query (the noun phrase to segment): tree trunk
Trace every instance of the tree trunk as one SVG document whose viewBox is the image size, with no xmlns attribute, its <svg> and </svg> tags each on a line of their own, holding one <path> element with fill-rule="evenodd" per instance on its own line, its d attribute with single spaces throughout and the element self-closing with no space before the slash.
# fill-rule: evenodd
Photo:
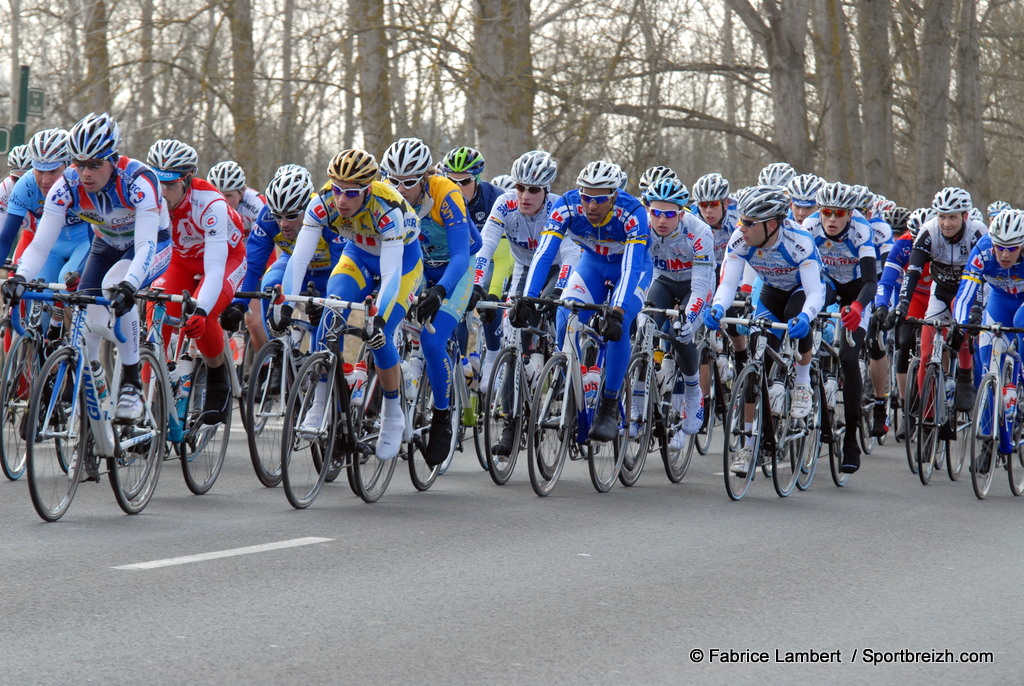
<svg viewBox="0 0 1024 686">
<path fill-rule="evenodd" d="M 18 111 L 20 68 L 21 57 L 20 53 L 21 33 L 21 0 L 10 0 L 11 12 L 10 16 L 9 37 L 11 45 L 10 84 L 10 103 L 11 109 L 8 121 L 12 123 L 16 122 Z"/>
<path fill-rule="evenodd" d="M 814 16 L 818 67 L 817 74 L 822 123 L 822 132 L 817 143 L 819 167 L 827 178 L 852 182 L 861 180 L 859 114 L 856 97 L 853 91 L 855 80 L 850 52 L 848 29 L 839 0 L 816 0 Z"/>
<path fill-rule="evenodd" d="M 150 132 L 153 125 L 155 106 L 155 91 L 153 55 L 154 31 L 154 0 L 141 0 L 141 53 L 140 76 L 137 119 L 139 130 Z"/>
<path fill-rule="evenodd" d="M 295 0 L 284 0 L 282 44 L 281 119 L 279 126 L 281 147 L 278 158 L 281 162 L 292 162 L 299 147 L 296 108 L 292 88 L 293 27 L 295 10 Z M 350 63 L 346 59 L 345 64 Z"/>
<path fill-rule="evenodd" d="M 864 115 L 864 130 L 870 132 L 870 136 L 864 138 L 864 181 L 869 187 L 892 197 L 903 197 L 895 194 L 904 189 L 897 188 L 892 106 L 893 102 L 893 78 L 889 36 L 890 7 L 888 2 L 860 2 L 858 20 L 862 91 L 864 95 L 861 99 Z"/>
<path fill-rule="evenodd" d="M 260 146 L 256 108 L 255 64 L 251 0 L 226 0 L 226 11 L 230 26 L 233 80 L 229 107 L 234 121 L 234 158 L 245 171 L 248 184 L 253 187 L 260 187 L 260 176 L 258 150 Z"/>
<path fill-rule="evenodd" d="M 983 102 L 976 0 L 962 0 L 957 49 L 957 103 L 956 112 L 960 130 L 963 149 L 963 184 L 972 194 L 976 206 L 983 207 L 992 199 L 988 169 L 988 162 L 983 123 Z"/>
<path fill-rule="evenodd" d="M 486 153 L 488 175 L 508 173 L 515 158 L 533 147 L 533 125 L 535 88 L 532 71 L 530 0 L 475 0 L 473 75 L 470 82 L 474 86 L 466 96 L 476 105 L 474 120 L 476 139 Z"/>
<path fill-rule="evenodd" d="M 353 0 L 349 7 L 356 43 L 358 59 L 360 114 L 364 148 L 379 157 L 393 140 L 392 95 L 389 73 L 388 39 L 386 34 L 384 0 Z"/>
<path fill-rule="evenodd" d="M 733 40 L 733 22 L 735 15 L 725 8 L 725 20 L 723 38 L 723 63 L 730 67 L 735 65 L 736 61 Z M 736 88 L 735 80 L 731 78 L 726 78 L 724 83 L 725 95 L 726 121 L 734 124 L 738 124 L 737 118 L 738 114 Z M 728 134 L 725 138 L 725 148 L 726 168 L 729 178 L 737 173 L 739 166 L 739 155 L 736 137 Z"/>
<path fill-rule="evenodd" d="M 930 203 L 931 198 L 944 185 L 946 145 L 948 130 L 950 66 L 952 45 L 951 22 L 953 0 L 930 0 L 923 4 L 924 17 L 919 77 L 917 89 L 917 137 L 915 141 L 917 178 L 914 198 L 919 205 Z"/>
<path fill-rule="evenodd" d="M 91 0 L 86 6 L 86 14 L 84 36 L 84 56 L 87 66 L 85 96 L 84 101 L 89 110 L 95 112 L 104 112 L 110 110 L 112 103 L 110 80 L 110 66 L 107 42 L 108 28 L 108 18 L 105 0 Z"/>
</svg>

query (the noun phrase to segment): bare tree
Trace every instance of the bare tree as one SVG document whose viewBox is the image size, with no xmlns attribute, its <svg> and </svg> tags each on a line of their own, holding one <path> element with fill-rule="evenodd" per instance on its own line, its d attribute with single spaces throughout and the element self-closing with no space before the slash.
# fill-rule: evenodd
<svg viewBox="0 0 1024 686">
<path fill-rule="evenodd" d="M 977 0 L 962 0 L 957 39 L 957 82 L 956 113 L 962 148 L 962 165 L 960 169 L 965 187 L 971 190 L 976 204 L 987 203 L 992 198 L 989 180 L 983 117 L 984 104 L 982 90 L 982 80 L 977 19 Z"/>
<path fill-rule="evenodd" d="M 914 196 L 919 203 L 925 203 L 944 185 L 946 146 L 948 126 L 950 67 L 952 44 L 951 21 L 953 0 L 930 0 L 923 5 L 924 13 L 923 33 L 921 38 L 919 80 L 916 91 L 917 105 L 915 147 L 917 181 Z"/>
</svg>

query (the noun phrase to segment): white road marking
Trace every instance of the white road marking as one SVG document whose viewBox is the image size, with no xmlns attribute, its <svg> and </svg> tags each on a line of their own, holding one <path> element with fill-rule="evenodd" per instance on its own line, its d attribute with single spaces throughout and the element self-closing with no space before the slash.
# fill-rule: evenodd
<svg viewBox="0 0 1024 686">
<path fill-rule="evenodd" d="M 137 570 L 154 569 L 215 559 L 238 556 L 332 541 L 335 539 L 316 537 L 306 537 L 270 543 L 177 557 L 112 567 L 113 569 L 124 570 Z"/>
</svg>

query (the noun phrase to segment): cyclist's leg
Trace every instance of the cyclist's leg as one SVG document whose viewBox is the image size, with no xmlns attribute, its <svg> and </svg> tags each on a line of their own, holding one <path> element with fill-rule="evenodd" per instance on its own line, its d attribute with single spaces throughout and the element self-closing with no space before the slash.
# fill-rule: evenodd
<svg viewBox="0 0 1024 686">
<path fill-rule="evenodd" d="M 245 253 L 229 255 L 225 268 L 225 275 L 222 281 L 220 293 L 216 302 L 208 313 L 205 329 L 196 339 L 196 344 L 206 363 L 207 369 L 206 391 L 202 419 L 205 424 L 216 424 L 224 421 L 230 400 L 229 368 L 224 359 L 225 337 L 219 320 L 220 315 L 231 301 L 245 274 Z M 201 289 L 206 277 L 202 277 L 196 288 L 198 293 Z"/>
<path fill-rule="evenodd" d="M 251 301 L 249 310 L 245 317 L 245 324 L 250 336 L 250 340 L 254 350 L 258 350 L 269 340 L 269 330 L 267 324 L 270 306 L 270 301 L 265 299 Z M 290 256 L 283 253 L 268 268 L 261 279 L 260 286 L 261 291 L 280 285 L 287 280 L 287 268 Z"/>
<path fill-rule="evenodd" d="M 853 333 L 853 342 L 851 346 L 845 327 L 841 332 L 839 346 L 840 369 L 843 376 L 843 389 L 844 411 L 847 430 L 844 435 L 843 458 L 841 468 L 844 473 L 853 473 L 859 469 L 861 452 L 859 442 L 858 433 L 854 428 L 859 426 L 862 410 L 863 380 L 860 369 L 860 352 L 866 337 L 866 322 L 862 320 L 861 325 Z M 841 307 L 845 307 L 854 301 L 860 290 L 861 283 L 859 279 L 852 282 L 839 285 L 838 297 Z"/>
</svg>

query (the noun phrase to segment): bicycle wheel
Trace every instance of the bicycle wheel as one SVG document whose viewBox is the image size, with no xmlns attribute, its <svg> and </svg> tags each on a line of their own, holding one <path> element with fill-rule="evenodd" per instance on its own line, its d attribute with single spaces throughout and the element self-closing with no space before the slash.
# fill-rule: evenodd
<svg viewBox="0 0 1024 686">
<path fill-rule="evenodd" d="M 904 446 L 909 468 L 913 474 L 918 474 L 917 455 L 917 419 L 920 415 L 919 386 L 917 379 L 917 370 L 920 362 L 915 358 L 909 363 L 906 386 L 906 397 L 903 404 L 903 420 Z"/>
<path fill-rule="evenodd" d="M 32 388 L 25 428 L 33 440 L 26 440 L 26 467 L 31 499 L 36 512 L 46 521 L 56 521 L 64 515 L 70 506 L 77 488 L 83 463 L 87 420 L 81 399 L 75 400 L 74 394 L 78 373 L 78 354 L 72 347 L 64 347 L 52 354 L 43 365 Z"/>
<path fill-rule="evenodd" d="M 940 378 L 940 373 L 934 365 L 928 365 L 920 393 L 920 411 L 917 428 L 917 455 L 918 475 L 922 484 L 927 485 L 934 471 L 936 454 L 939 446 L 940 421 L 945 401 L 945 390 Z"/>
<path fill-rule="evenodd" d="M 877 439 L 870 434 L 873 415 L 874 398 L 870 391 L 873 387 L 867 360 L 867 344 L 862 349 L 859 359 L 859 368 L 861 375 L 864 394 L 862 401 L 861 411 L 857 429 L 860 446 L 864 455 L 870 455 L 878 443 Z"/>
<path fill-rule="evenodd" d="M 820 456 L 825 415 L 825 401 L 822 383 L 819 376 L 815 375 L 812 384 L 812 409 L 805 421 L 806 435 L 802 438 L 799 473 L 796 483 L 797 490 L 808 490 L 813 480 L 817 463 Z"/>
<path fill-rule="evenodd" d="M 323 466 L 330 461 L 325 457 L 332 455 L 336 438 L 336 403 L 333 397 L 339 382 L 336 371 L 337 360 L 333 354 L 326 352 L 319 352 L 310 356 L 299 370 L 294 384 L 289 393 L 282 434 L 281 457 L 283 489 L 290 504 L 297 509 L 307 508 L 314 501 L 323 485 L 328 470 Z M 323 378 L 325 386 L 319 393 L 326 395 L 326 407 L 322 421 L 315 427 L 301 428 L 316 398 L 317 386 Z"/>
<path fill-rule="evenodd" d="M 850 474 L 841 471 L 841 465 L 843 454 L 843 446 L 845 439 L 845 435 L 848 430 L 856 430 L 856 428 L 846 426 L 845 419 L 845 405 L 842 375 L 838 377 L 839 386 L 836 396 L 835 406 L 830 411 L 829 423 L 831 428 L 831 440 L 829 444 L 829 464 L 831 477 L 836 487 L 844 487 L 849 478 Z"/>
<path fill-rule="evenodd" d="M 271 339 L 255 354 L 249 375 L 249 380 L 243 404 L 243 414 L 247 416 L 245 425 L 250 458 L 257 478 L 265 487 L 276 487 L 281 481 L 280 448 L 284 422 L 285 408 L 291 372 L 290 366 L 285 357 L 285 348 L 280 339 Z"/>
<path fill-rule="evenodd" d="M 16 480 L 24 474 L 26 458 L 24 434 L 32 384 L 40 365 L 37 343 L 34 338 L 26 336 L 17 336 L 13 342 L 5 358 L 0 384 L 2 395 L 0 402 L 0 467 L 8 480 Z"/>
<path fill-rule="evenodd" d="M 620 449 L 622 460 L 618 477 L 624 486 L 631 487 L 637 482 L 650 451 L 654 397 L 656 392 L 653 364 L 645 353 L 634 353 L 625 374 L 623 388 L 623 414 L 626 426 L 622 433 Z"/>
<path fill-rule="evenodd" d="M 354 438 L 352 455 L 349 461 L 349 480 L 357 495 L 368 503 L 376 502 L 385 492 L 395 471 L 397 459 L 381 460 L 375 455 L 375 448 L 380 434 L 383 393 L 378 376 L 374 370 L 368 377 L 360 405 L 350 408 Z"/>
<path fill-rule="evenodd" d="M 522 430 L 527 412 L 527 387 L 521 364 L 517 365 L 518 350 L 507 348 L 500 352 L 491 371 L 490 382 L 484 401 L 482 441 L 489 474 L 496 485 L 505 485 L 511 476 L 522 445 Z M 507 431 L 513 438 L 507 455 L 496 455 L 493 450 Z"/>
<path fill-rule="evenodd" d="M 810 439 L 811 428 L 814 422 L 810 417 L 820 411 L 821 399 L 816 387 L 812 386 L 812 407 L 807 417 L 799 419 L 791 417 L 791 385 L 786 390 L 781 416 L 776 419 L 780 425 L 776 432 L 776 447 L 772 455 L 772 479 L 775 490 L 780 497 L 786 497 L 793 492 L 799 479 L 804 460 L 804 442 Z"/>
<path fill-rule="evenodd" d="M 433 394 L 425 366 L 414 401 L 413 432 L 412 441 L 407 446 L 406 454 L 412 483 L 418 491 L 426 491 L 432 486 L 440 472 L 441 464 L 432 467 L 427 464 L 424 456 L 428 445 L 433 412 Z M 452 410 L 453 421 L 459 421 L 458 404 L 453 397 L 457 395 L 453 381 L 450 387 L 449 398 L 449 406 Z"/>
<path fill-rule="evenodd" d="M 167 380 L 154 353 L 147 348 L 140 351 L 140 374 L 143 385 L 142 394 L 144 405 L 142 417 L 134 424 L 114 424 L 115 454 L 110 460 L 110 482 L 119 506 L 126 514 L 138 514 L 146 507 L 154 493 L 167 447 Z"/>
<path fill-rule="evenodd" d="M 181 462 L 182 470 L 187 487 L 193 494 L 200 495 L 207 493 L 213 486 L 222 468 L 228 446 L 234 401 L 230 399 L 223 422 L 212 425 L 204 424 L 201 417 L 206 393 L 207 365 L 201 357 L 197 357 L 194 362 L 191 389 L 189 393 L 186 415 L 184 419 L 184 441 L 176 445 Z"/>
<path fill-rule="evenodd" d="M 945 442 L 945 453 L 947 474 L 951 481 L 956 481 L 962 473 L 962 469 L 967 460 L 971 438 L 972 417 L 969 412 L 954 412 L 952 418 L 953 437 Z"/>
<path fill-rule="evenodd" d="M 707 342 L 703 341 L 699 346 L 699 369 L 703 369 L 706 365 L 709 375 L 709 382 L 704 401 L 705 405 L 704 423 L 699 431 L 693 436 L 694 447 L 700 455 L 707 455 L 710 449 L 714 431 L 715 421 L 715 413 L 714 408 L 716 400 L 718 384 L 720 383 L 715 353 Z"/>
<path fill-rule="evenodd" d="M 535 385 L 527 432 L 528 461 L 531 484 L 537 496 L 547 496 L 552 492 L 561 474 L 571 443 L 576 442 L 576 403 L 571 386 L 572 382 L 568 372 L 568 361 L 565 354 L 559 353 L 550 358 L 541 371 Z"/>
<path fill-rule="evenodd" d="M 1019 404 L 1015 409 L 1013 424 L 1011 435 L 1012 451 L 1007 460 L 1008 478 L 1012 494 L 1019 497 L 1024 491 L 1024 426 L 1022 422 L 1023 418 Z"/>
<path fill-rule="evenodd" d="M 696 447 L 696 436 L 687 436 L 685 441 L 672 445 L 673 427 L 679 429 L 680 419 L 679 413 L 672 408 L 671 388 L 664 392 L 658 405 L 659 409 L 655 423 L 660 440 L 660 452 L 667 476 L 671 483 L 679 483 L 684 477 L 687 471 Z M 714 422 L 714 409 L 705 405 L 705 424 L 708 420 L 708 415 L 712 414 L 711 421 Z"/>
<path fill-rule="evenodd" d="M 972 415 L 975 419 L 973 431 L 973 440 L 969 441 L 970 445 L 970 469 L 973 489 L 978 499 L 984 499 L 991 488 L 998 462 L 999 424 L 1002 412 L 1001 389 L 996 386 L 994 376 L 985 375 L 982 380 L 976 396 Z"/>
<path fill-rule="evenodd" d="M 761 386 L 760 369 L 757 365 L 746 365 L 734 382 L 723 423 L 724 443 L 723 460 L 725 485 L 728 496 L 734 501 L 742 499 L 748 491 L 756 470 L 756 461 L 760 451 L 761 437 L 763 429 L 763 398 Z M 750 450 L 746 469 L 737 473 L 732 471 L 733 464 L 741 451 Z M 750 415 L 749 428 L 747 417 L 749 410 Z"/>
</svg>

